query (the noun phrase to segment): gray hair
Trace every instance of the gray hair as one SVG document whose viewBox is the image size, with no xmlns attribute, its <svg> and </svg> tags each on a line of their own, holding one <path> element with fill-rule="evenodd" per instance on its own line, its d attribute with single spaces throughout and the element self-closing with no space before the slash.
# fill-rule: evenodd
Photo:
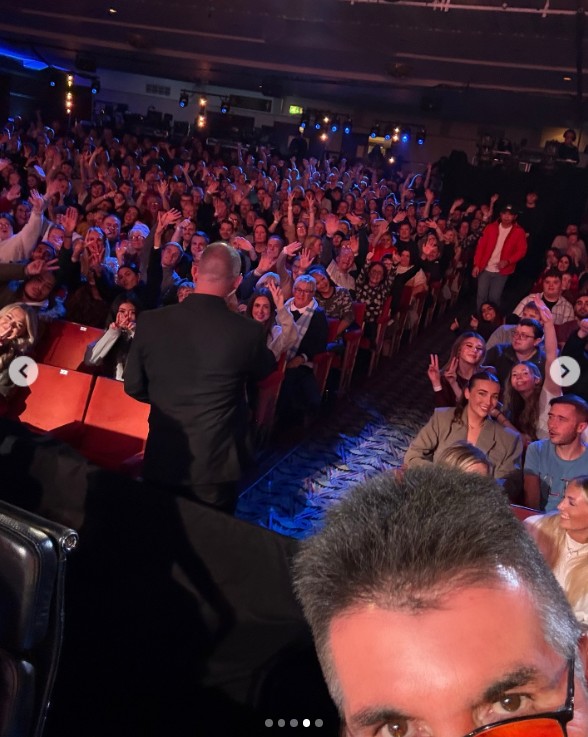
<svg viewBox="0 0 588 737">
<path fill-rule="evenodd" d="M 446 468 L 430 466 L 410 469 L 401 477 L 381 475 L 357 487 L 340 503 L 329 511 L 324 529 L 303 543 L 294 563 L 294 587 L 312 631 L 320 662 L 332 697 L 341 711 L 342 697 L 331 660 L 329 645 L 329 632 L 332 619 L 357 605 L 375 604 L 379 608 L 415 612 L 437 607 L 444 597 L 459 589 L 484 583 L 494 584 L 514 572 L 533 597 L 547 643 L 568 659 L 574 654 L 579 627 L 560 587 L 534 543 L 510 510 L 507 500 L 491 479 Z"/>
<path fill-rule="evenodd" d="M 314 293 L 316 290 L 316 281 L 310 274 L 304 274 L 297 277 L 293 283 L 293 287 L 296 287 L 297 285 L 302 283 L 311 285 Z"/>
</svg>

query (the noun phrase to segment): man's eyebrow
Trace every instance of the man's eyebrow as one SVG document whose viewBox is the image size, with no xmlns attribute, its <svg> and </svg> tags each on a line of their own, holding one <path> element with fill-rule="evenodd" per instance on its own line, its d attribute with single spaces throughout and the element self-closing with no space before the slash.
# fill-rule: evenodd
<svg viewBox="0 0 588 737">
<path fill-rule="evenodd" d="M 538 680 L 539 672 L 536 667 L 522 667 L 506 674 L 499 680 L 490 685 L 483 694 L 480 703 L 492 703 L 500 698 L 509 690 L 514 688 L 528 685 Z"/>
<path fill-rule="evenodd" d="M 410 719 L 411 717 L 398 710 L 388 707 L 368 707 L 353 714 L 346 723 L 354 731 L 357 729 L 371 726 L 375 724 L 381 724 L 393 721 L 397 719 Z"/>
</svg>

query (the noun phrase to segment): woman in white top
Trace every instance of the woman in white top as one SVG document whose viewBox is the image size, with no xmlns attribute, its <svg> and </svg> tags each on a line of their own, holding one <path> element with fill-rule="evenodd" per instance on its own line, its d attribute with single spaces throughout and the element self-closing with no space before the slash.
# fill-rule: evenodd
<svg viewBox="0 0 588 737">
<path fill-rule="evenodd" d="M 543 515 L 530 516 L 524 522 L 564 591 L 580 624 L 588 628 L 588 476 L 583 476 L 570 480 L 565 491 L 564 497 L 557 507 L 557 511 Z"/>
<path fill-rule="evenodd" d="M 525 447 L 530 442 L 548 437 L 547 418 L 550 400 L 561 395 L 561 387 L 552 380 L 551 367 L 557 356 L 557 340 L 552 313 L 543 302 L 537 301 L 544 330 L 546 360 L 545 365 L 545 379 L 543 380 L 538 367 L 530 361 L 523 361 L 513 365 L 505 391 L 503 411 L 511 424 L 521 433 Z"/>
<path fill-rule="evenodd" d="M 295 323 L 291 312 L 284 307 L 284 298 L 281 288 L 272 280 L 268 280 L 263 287 L 256 289 L 249 300 L 246 311 L 247 316 L 263 324 L 266 331 L 268 348 L 274 353 L 275 359 L 279 360 L 280 356 L 296 343 L 298 335 Z"/>
</svg>

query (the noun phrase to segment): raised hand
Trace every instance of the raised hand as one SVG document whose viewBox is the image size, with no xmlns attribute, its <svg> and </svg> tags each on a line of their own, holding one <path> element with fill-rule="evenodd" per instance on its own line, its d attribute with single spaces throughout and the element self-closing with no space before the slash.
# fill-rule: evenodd
<svg viewBox="0 0 588 737">
<path fill-rule="evenodd" d="M 59 269 L 58 260 L 57 258 L 46 261 L 43 259 L 37 259 L 29 262 L 25 267 L 25 274 L 28 276 L 36 276 L 45 273 L 56 271 Z"/>
<path fill-rule="evenodd" d="M 430 354 L 430 363 L 427 370 L 427 374 L 430 380 L 433 387 L 439 387 L 441 384 L 441 375 L 439 365 L 439 359 L 437 354 Z"/>
<path fill-rule="evenodd" d="M 62 223 L 64 227 L 65 234 L 71 236 L 75 230 L 78 220 L 79 215 L 78 210 L 74 207 L 68 207 L 63 218 Z"/>
<path fill-rule="evenodd" d="M 36 189 L 32 189 L 30 194 L 29 201 L 31 203 L 34 213 L 41 215 L 46 205 L 46 203 L 44 199 L 39 193 Z"/>
<path fill-rule="evenodd" d="M 470 323 L 469 323 L 472 330 L 477 331 L 479 325 L 479 321 L 476 316 L 472 315 L 470 317 Z"/>
<path fill-rule="evenodd" d="M 288 256 L 292 256 L 299 251 L 302 247 L 302 243 L 298 241 L 294 241 L 283 248 L 283 252 Z"/>
<path fill-rule="evenodd" d="M 267 286 L 272 296 L 275 305 L 277 310 L 280 310 L 284 305 L 284 296 L 281 287 L 276 284 L 273 280 L 269 279 L 267 282 Z"/>
<path fill-rule="evenodd" d="M 304 248 L 300 256 L 300 267 L 303 272 L 312 265 L 313 261 L 313 257 L 309 248 Z"/>
<path fill-rule="evenodd" d="M 9 201 L 13 201 L 19 198 L 21 193 L 21 186 L 18 184 L 14 184 L 16 185 L 11 186 L 4 197 Z"/>
<path fill-rule="evenodd" d="M 451 383 L 456 382 L 457 378 L 458 358 L 454 357 L 449 363 L 447 367 L 444 372 L 444 375 L 448 382 Z"/>
</svg>

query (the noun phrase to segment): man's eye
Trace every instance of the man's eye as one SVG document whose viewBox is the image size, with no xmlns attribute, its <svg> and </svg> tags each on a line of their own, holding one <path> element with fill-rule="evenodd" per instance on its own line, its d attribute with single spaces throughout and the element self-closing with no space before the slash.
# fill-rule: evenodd
<svg viewBox="0 0 588 737">
<path fill-rule="evenodd" d="M 386 724 L 381 731 L 382 737 L 406 737 L 409 733 L 409 724 L 407 719 L 402 718 L 398 718 L 393 721 Z"/>
</svg>

